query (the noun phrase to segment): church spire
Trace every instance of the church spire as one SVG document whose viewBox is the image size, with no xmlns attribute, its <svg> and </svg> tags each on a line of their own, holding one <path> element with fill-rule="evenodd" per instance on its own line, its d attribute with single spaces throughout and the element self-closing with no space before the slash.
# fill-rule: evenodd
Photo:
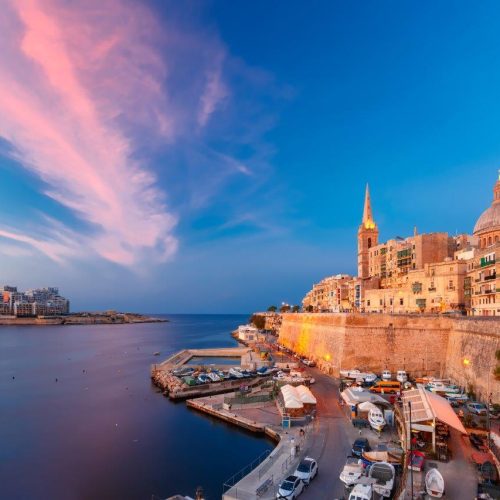
<svg viewBox="0 0 500 500">
<path fill-rule="evenodd" d="M 363 218 L 362 222 L 364 223 L 373 219 L 372 216 L 371 203 L 370 199 L 369 186 L 367 182 L 366 187 L 365 196 L 364 207 Z"/>
<path fill-rule="evenodd" d="M 367 182 L 366 186 L 364 206 L 362 225 L 367 229 L 374 229 L 375 225 L 372 212 L 370 196 L 369 186 Z"/>
</svg>

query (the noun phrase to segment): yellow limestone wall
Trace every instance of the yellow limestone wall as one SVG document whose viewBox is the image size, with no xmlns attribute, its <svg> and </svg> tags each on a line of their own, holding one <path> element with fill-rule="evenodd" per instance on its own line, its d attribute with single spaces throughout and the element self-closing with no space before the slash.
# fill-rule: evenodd
<svg viewBox="0 0 500 500">
<path fill-rule="evenodd" d="M 379 373 L 386 368 L 394 372 L 403 368 L 413 376 L 431 375 L 439 377 L 452 377 L 456 383 L 465 387 L 473 387 L 477 394 L 485 398 L 489 387 L 493 401 L 500 402 L 500 383 L 495 380 L 491 370 L 496 366 L 495 351 L 500 348 L 500 320 L 486 319 L 458 319 L 438 316 L 334 314 L 304 314 L 284 314 L 279 334 L 280 342 L 300 354 L 315 360 L 322 370 L 337 375 L 341 369 L 359 368 Z"/>
</svg>

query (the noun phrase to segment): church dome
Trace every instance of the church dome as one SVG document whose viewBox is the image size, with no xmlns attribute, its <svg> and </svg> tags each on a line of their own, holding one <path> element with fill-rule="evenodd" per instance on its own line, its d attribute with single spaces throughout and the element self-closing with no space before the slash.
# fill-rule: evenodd
<svg viewBox="0 0 500 500">
<path fill-rule="evenodd" d="M 488 230 L 492 230 L 496 228 L 500 228 L 500 203 L 493 203 L 489 208 L 484 211 L 477 221 L 474 230 L 474 234 Z"/>
</svg>

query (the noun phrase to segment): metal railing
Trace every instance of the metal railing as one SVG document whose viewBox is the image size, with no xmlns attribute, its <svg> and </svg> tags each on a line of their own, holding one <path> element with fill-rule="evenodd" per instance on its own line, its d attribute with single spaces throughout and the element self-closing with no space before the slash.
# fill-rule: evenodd
<svg viewBox="0 0 500 500">
<path fill-rule="evenodd" d="M 247 475 L 265 460 L 270 454 L 272 450 L 267 450 L 262 453 L 256 459 L 236 473 L 223 483 L 223 494 L 236 485 L 243 477 Z"/>
</svg>

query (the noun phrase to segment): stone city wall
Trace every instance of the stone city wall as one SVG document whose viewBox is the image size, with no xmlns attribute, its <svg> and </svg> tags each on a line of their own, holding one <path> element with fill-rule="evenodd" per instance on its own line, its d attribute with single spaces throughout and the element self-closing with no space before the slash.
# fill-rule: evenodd
<svg viewBox="0 0 500 500">
<path fill-rule="evenodd" d="M 413 377 L 425 375 L 453 378 L 457 384 L 474 389 L 477 394 L 485 398 L 489 382 L 494 401 L 500 402 L 500 386 L 491 372 L 496 365 L 495 351 L 500 348 L 500 320 L 453 318 L 438 316 L 391 315 L 377 314 L 368 315 L 354 314 L 303 314 L 284 314 L 279 336 L 280 342 L 300 354 L 315 360 L 323 371 L 338 375 L 340 370 L 357 368 L 378 373 L 387 368 L 395 375 L 395 371 L 404 369 Z"/>
</svg>

